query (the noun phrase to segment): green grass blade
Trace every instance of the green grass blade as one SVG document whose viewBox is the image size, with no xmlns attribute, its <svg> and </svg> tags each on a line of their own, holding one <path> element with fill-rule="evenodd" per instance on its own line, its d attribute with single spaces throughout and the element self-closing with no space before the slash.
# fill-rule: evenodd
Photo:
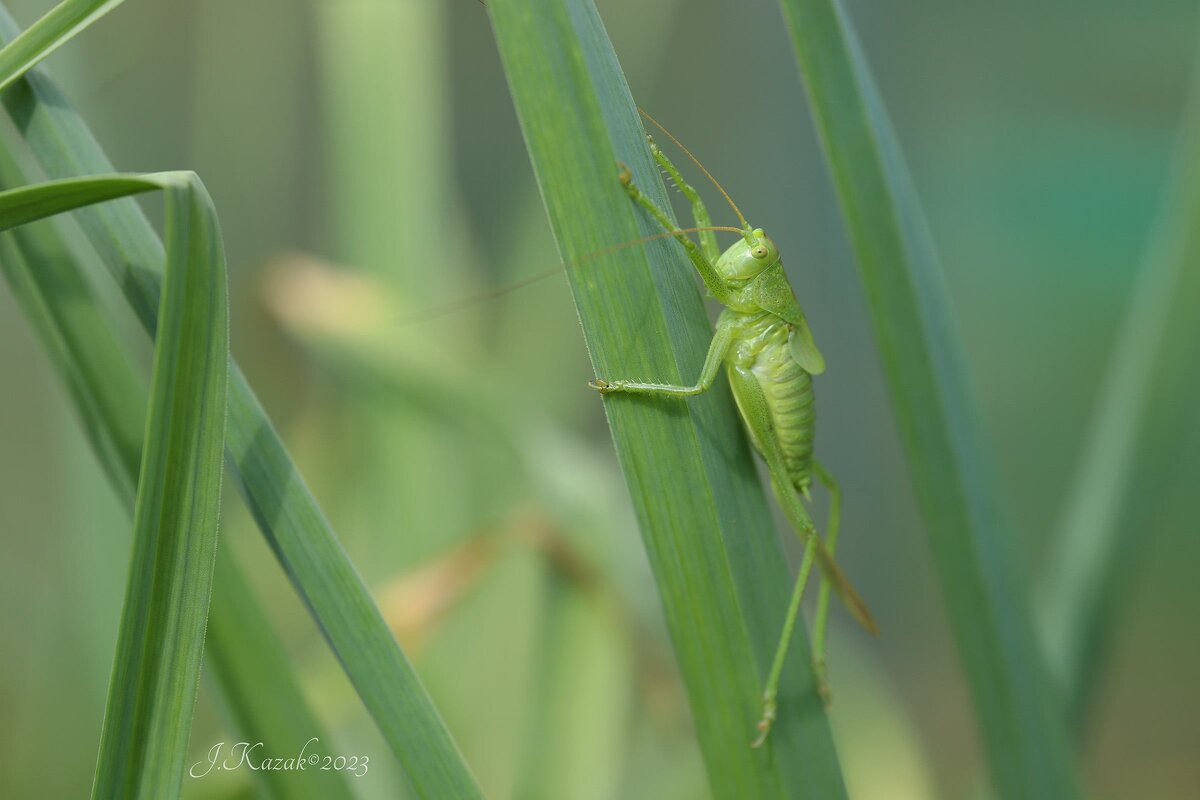
<svg viewBox="0 0 1200 800">
<path fill-rule="evenodd" d="M 231 365 L 227 447 L 240 489 L 267 540 L 324 634 L 418 793 L 425 797 L 475 797 L 479 791 L 432 703 L 306 486 L 235 362 Z M 112 171 L 112 166 L 84 123 L 47 77 L 34 70 L 4 93 L 2 103 L 44 171 L 54 178 Z M 155 328 L 163 258 L 162 243 L 135 202 L 120 200 L 76 212 L 76 218 L 148 332 Z M 12 39 L 20 30 L 0 5 L 0 38 Z"/>
<path fill-rule="evenodd" d="M 988 457 L 982 444 L 976 406 L 970 394 L 965 363 L 937 259 L 897 143 L 849 21 L 838 0 L 783 0 L 782 5 L 859 266 L 894 408 L 941 581 L 945 606 L 971 689 L 995 783 L 1005 797 L 1062 799 L 1078 795 L 1064 727 L 1041 663 L 1031 621 L 1024 574 L 998 511 Z"/>
<path fill-rule="evenodd" d="M 0 236 L 0 266 L 67 386 L 88 436 L 121 500 L 132 513 L 145 423 L 146 390 L 94 296 L 56 228 L 27 226 Z M 244 741 L 269 743 L 273 751 L 294 752 L 311 736 L 330 741 L 299 690 L 291 667 L 256 598 L 240 576 L 229 547 L 218 547 L 207 639 L 209 661 L 205 665 L 215 676 Z M 350 798 L 344 776 L 335 772 L 266 771 L 259 773 L 279 797 Z M 12 181 L 13 164 L 7 153 L 0 152 L 0 184 Z"/>
<path fill-rule="evenodd" d="M 121 501 L 132 511 L 145 426 L 146 387 L 134 370 L 130 359 L 122 352 L 85 280 L 56 236 L 46 229 L 49 223 L 39 223 L 0 235 L 0 269 L 64 382 L 82 422 L 85 433 Z M 10 183 L 11 171 L 7 152 L 0 151 L 0 187 Z"/>
<path fill-rule="evenodd" d="M 614 397 L 604 403 L 659 589 L 714 797 L 838 798 L 846 794 L 826 719 L 815 692 L 805 641 L 797 636 L 783 685 L 780 722 L 763 750 L 749 748 L 761 709 L 761 691 L 786 608 L 791 583 L 759 481 L 725 384 L 686 403 Z M 505 71 L 561 256 L 571 260 L 654 231 L 638 215 L 617 181 L 617 158 L 627 161 L 643 189 L 665 207 L 666 195 L 648 152 L 635 108 L 603 29 L 590 2 L 494 0 L 489 6 Z M 677 381 L 697 375 L 711 334 L 692 272 L 673 241 L 596 258 L 567 272 L 597 374 Z"/>
<path fill-rule="evenodd" d="M 259 604 L 232 557 L 218 557 L 215 570 L 211 617 L 208 632 L 208 663 L 216 670 L 226 702 L 245 741 L 265 743 L 271 753 L 293 754 L 301 751 L 310 739 L 317 739 L 307 748 L 306 753 L 336 753 L 331 740 L 313 716 L 296 681 L 295 670 Z M 259 774 L 276 797 L 292 800 L 350 800 L 354 797 L 344 773 L 331 770 L 265 770 Z"/>
<path fill-rule="evenodd" d="M 1151 537 L 1165 533 L 1154 517 L 1167 492 L 1182 490 L 1189 480 L 1186 472 L 1177 468 L 1177 457 L 1185 446 L 1197 446 L 1189 398 L 1196 396 L 1195 370 L 1200 344 L 1200 272 L 1195 265 L 1200 262 L 1200 74 L 1196 72 L 1189 109 L 1184 115 L 1154 240 L 1143 261 L 1142 270 L 1099 400 L 1042 584 L 1042 641 L 1051 667 L 1064 691 L 1068 719 L 1082 735 L 1092 692 L 1105 663 L 1109 640 L 1120 617 L 1118 603 L 1128 576 L 1135 574 L 1138 557 L 1149 549 Z"/>
<path fill-rule="evenodd" d="M 93 793 L 97 797 L 162 797 L 179 791 L 198 682 L 217 538 L 228 366 L 228 304 L 223 251 L 211 200 L 195 176 L 174 173 L 148 179 L 119 176 L 64 181 L 0 192 L 0 230 L 84 205 L 160 187 L 167 194 L 167 259 L 148 415 L 135 507 L 133 554 Z"/>
<path fill-rule="evenodd" d="M 6 88 L 36 64 L 95 21 L 119 5 L 124 0 L 64 0 L 0 50 L 0 92 Z"/>
<path fill-rule="evenodd" d="M 478 789 L 432 704 L 302 480 L 261 406 L 240 373 L 234 373 L 230 396 L 230 422 L 226 442 L 250 511 L 308 606 L 384 736 L 399 757 L 420 797 L 478 797 Z"/>
<path fill-rule="evenodd" d="M 7 190 L 0 194 L 0 231 L 6 230 L 56 214 L 92 204 L 163 188 L 159 182 L 140 176 L 111 175 L 107 176 L 61 180 Z"/>
<path fill-rule="evenodd" d="M 210 197 L 195 177 L 165 182 L 167 258 L 142 459 L 135 503 L 133 553 L 103 729 L 93 797 L 170 797 L 180 791 L 199 677 L 217 541 L 228 371 L 228 301 L 223 247 Z"/>
</svg>

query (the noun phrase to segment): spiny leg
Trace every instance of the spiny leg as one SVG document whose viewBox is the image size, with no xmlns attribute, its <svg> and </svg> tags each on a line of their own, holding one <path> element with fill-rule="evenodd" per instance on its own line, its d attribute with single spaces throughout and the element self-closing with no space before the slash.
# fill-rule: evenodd
<svg viewBox="0 0 1200 800">
<path fill-rule="evenodd" d="M 826 675 L 825 652 L 827 626 L 831 589 L 828 582 L 822 581 L 820 588 L 812 638 L 812 654 L 818 689 L 827 707 L 830 700 L 830 692 Z M 840 486 L 832 476 L 820 463 L 814 462 L 814 473 L 830 494 L 830 508 L 827 526 L 826 547 L 831 555 L 835 555 L 840 526 L 841 496 Z"/>
<path fill-rule="evenodd" d="M 840 600 L 863 627 L 873 634 L 879 631 L 865 602 L 817 536 L 816 528 L 793 486 L 779 444 L 771 427 L 770 414 L 763 391 L 755 377 L 743 375 L 739 370 L 731 370 L 730 377 L 746 423 L 762 450 L 762 454 L 767 463 L 776 497 L 794 530 L 806 547 L 811 545 L 815 547 L 815 562 L 823 577 L 831 583 Z"/>
<path fill-rule="evenodd" d="M 679 170 L 658 146 L 648 133 L 647 138 L 654 159 L 667 174 L 671 181 L 690 203 L 693 216 L 697 227 L 708 228 L 712 226 L 711 218 L 703 201 L 696 190 L 685 180 Z M 716 262 L 720 255 L 715 232 L 710 230 L 703 230 L 698 233 L 702 252 L 710 262 Z"/>
<path fill-rule="evenodd" d="M 668 214 L 643 194 L 633 180 L 632 174 L 626 165 L 622 165 L 619 178 L 624 189 L 631 199 L 643 208 L 658 222 L 665 232 L 670 233 L 684 248 L 689 259 L 693 263 L 710 294 L 723 305 L 729 305 L 734 297 L 733 292 L 717 271 L 713 263 L 701 250 L 691 238 L 679 230 Z"/>
<path fill-rule="evenodd" d="M 598 378 L 588 384 L 603 394 L 618 392 L 683 396 L 697 395 L 709 389 L 714 381 L 733 339 L 733 333 L 731 325 L 719 323 L 712 339 L 698 380 L 694 386 L 680 386 L 668 384 L 646 383 L 624 380 L 610 381 Z"/>
</svg>

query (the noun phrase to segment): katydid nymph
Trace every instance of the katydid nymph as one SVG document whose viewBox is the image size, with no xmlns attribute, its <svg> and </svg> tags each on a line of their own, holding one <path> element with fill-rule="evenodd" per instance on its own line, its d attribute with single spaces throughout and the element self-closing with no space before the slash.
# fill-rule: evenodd
<svg viewBox="0 0 1200 800">
<path fill-rule="evenodd" d="M 736 402 L 754 447 L 766 461 L 774 494 L 805 548 L 781 635 L 764 688 L 756 747 L 764 743 L 777 716 L 776 701 L 780 678 L 806 586 L 814 564 L 823 576 L 811 638 L 818 693 L 828 701 L 824 661 L 827 622 L 831 591 L 836 593 L 852 614 L 870 633 L 878 630 L 865 603 L 834 560 L 840 520 L 840 489 L 828 471 L 813 458 L 814 402 L 811 377 L 824 371 L 825 364 L 785 273 L 779 251 L 762 229 L 752 228 L 720 184 L 676 138 L 642 110 L 642 114 L 676 144 L 718 188 L 742 224 L 739 228 L 713 226 L 702 199 L 650 136 L 646 137 L 654 160 L 690 203 L 697 227 L 679 228 L 668 214 L 643 195 L 623 164 L 617 176 L 629 197 L 663 228 L 659 233 L 574 259 L 564 267 L 576 267 L 594 258 L 656 239 L 675 238 L 682 246 L 712 297 L 723 305 L 698 381 L 690 387 L 604 376 L 589 383 L 604 395 L 647 394 L 685 398 L 709 390 L 724 365 Z M 813 478 L 825 486 L 831 497 L 826 539 L 823 543 L 801 497 L 809 501 Z M 564 264 L 504 288 L 449 305 L 406 321 L 415 322 L 445 314 L 559 273 Z M 741 238 L 721 254 L 714 234 L 718 231 L 737 233 Z M 689 237 L 698 233 L 699 245 Z"/>
<path fill-rule="evenodd" d="M 715 230 L 702 199 L 651 137 L 647 137 L 654 160 L 690 203 L 697 228 L 699 245 L 638 189 L 627 168 L 621 167 L 619 178 L 629 197 L 682 245 L 711 296 L 723 305 L 700 375 L 693 386 L 681 386 L 604 376 L 589 383 L 602 394 L 633 393 L 687 398 L 710 389 L 724 365 L 736 403 L 753 444 L 767 464 L 774 493 L 791 525 L 806 547 L 763 696 L 763 711 L 755 746 L 763 744 L 775 720 L 778 685 L 804 591 L 814 562 L 822 575 L 812 643 L 818 690 L 827 700 L 824 660 L 825 636 L 831 588 L 863 626 L 874 634 L 878 630 L 865 604 L 834 560 L 840 513 L 840 490 L 830 474 L 814 458 L 814 400 L 811 377 L 824 371 L 825 364 L 786 275 L 779 252 L 761 228 L 752 228 L 724 189 L 676 138 L 643 111 L 645 118 L 669 137 L 719 189 L 740 220 L 740 240 L 721 253 L 716 243 Z M 814 477 L 830 491 L 830 510 L 826 542 L 822 541 L 801 497 L 808 499 Z"/>
</svg>

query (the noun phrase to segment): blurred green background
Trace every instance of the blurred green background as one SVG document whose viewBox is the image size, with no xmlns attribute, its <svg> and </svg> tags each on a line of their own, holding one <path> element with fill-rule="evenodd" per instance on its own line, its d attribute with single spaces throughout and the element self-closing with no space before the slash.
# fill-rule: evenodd
<svg viewBox="0 0 1200 800">
<path fill-rule="evenodd" d="M 557 261 L 481 4 L 470 0 L 211 0 L 126 4 L 48 62 L 121 170 L 196 169 L 216 200 L 229 253 L 234 349 L 352 557 L 405 645 L 488 796 L 698 798 L 708 792 L 635 526 L 562 277 L 414 325 L 412 316 L 547 268 Z M 847 2 L 909 160 L 948 278 L 1015 529 L 1036 579 L 1057 523 L 1139 266 L 1152 233 L 1196 54 L 1200 9 L 1192 0 L 963 4 L 945 0 L 875 3 Z M 598 1 L 635 97 L 704 161 L 752 220 L 775 237 L 830 368 L 817 382 L 820 456 L 838 474 L 847 496 L 841 559 L 876 611 L 884 634 L 871 641 L 835 610 L 830 654 L 834 725 L 852 797 L 888 799 L 972 796 L 983 770 L 970 705 L 944 619 L 841 223 L 775 3 Z M 0 638 L 0 797 L 83 796 L 91 781 L 127 564 L 129 523 L 107 487 L 57 381 L 6 289 L 0 289 Z M 1195 453 L 1163 464 L 1156 514 L 1136 533 L 1082 746 L 1082 771 L 1096 798 L 1194 798 L 1200 782 L 1200 649 L 1194 635 L 1200 541 L 1184 489 L 1200 472 Z M 232 491 L 221 546 L 234 549 L 289 645 L 309 698 L 335 735 L 325 752 L 371 756 L 361 797 L 395 797 L 402 789 L 397 767 Z M 211 683 L 203 690 L 191 742 L 197 761 L 217 741 L 237 741 Z M 184 782 L 187 797 L 253 797 L 253 775 L 245 770 Z M 149 352 L 112 289 L 97 281 L 133 341 Z M 25 25 L 53 4 L 23 0 L 10 7 Z M 704 186 L 717 225 L 732 220 Z"/>
</svg>

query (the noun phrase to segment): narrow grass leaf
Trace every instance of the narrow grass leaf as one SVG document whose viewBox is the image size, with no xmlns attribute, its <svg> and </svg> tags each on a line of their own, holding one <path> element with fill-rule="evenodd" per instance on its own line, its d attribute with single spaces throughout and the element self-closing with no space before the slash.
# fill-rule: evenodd
<svg viewBox="0 0 1200 800">
<path fill-rule="evenodd" d="M 305 602 L 385 738 L 405 768 L 407 775 L 420 797 L 478 797 L 475 783 L 417 676 L 393 638 L 374 603 L 235 362 L 231 363 L 226 447 L 240 489 L 259 526 L 296 589 Z M 5 92 L 1 102 L 46 175 L 59 178 L 112 171 L 111 165 L 88 128 L 50 80 L 35 69 Z M 163 259 L 163 245 L 135 201 L 120 200 L 78 211 L 74 216 L 124 293 L 148 333 L 156 328 Z M 20 30 L 0 4 L 0 38 L 11 41 Z"/>
<path fill-rule="evenodd" d="M 196 178 L 173 176 L 164 183 L 167 256 L 145 438 L 134 513 L 133 553 L 103 729 L 93 797 L 173 797 L 180 789 L 199 677 L 217 541 L 228 370 L 228 302 L 223 248 L 210 198 Z"/>
<path fill-rule="evenodd" d="M 87 435 L 119 497 L 132 514 L 145 424 L 146 390 L 84 278 L 75 257 L 55 226 L 27 225 L 0 236 L 0 266 L 68 388 Z M 283 649 L 255 597 L 240 575 L 229 547 L 218 547 L 207 638 L 208 668 L 215 676 L 243 741 L 270 743 L 272 750 L 300 746 L 311 736 L 326 744 L 331 741 L 303 698 Z M 305 772 L 269 770 L 258 773 L 279 797 L 346 798 L 352 796 L 341 772 Z M 0 186 L 12 182 L 13 164 L 7 152 L 0 150 Z"/>
<path fill-rule="evenodd" d="M 198 682 L 217 537 L 228 365 L 228 303 L 223 252 L 209 198 L 194 176 L 176 173 L 144 179 L 120 176 L 70 180 L 0 192 L 0 230 L 96 202 L 157 188 L 167 192 L 167 264 L 141 468 L 135 502 L 133 552 L 93 792 L 93 797 L 163 797 L 179 792 Z"/>
<path fill-rule="evenodd" d="M 965 362 L 937 258 L 897 143 L 847 15 L 838 0 L 782 0 L 782 5 L 857 260 L 916 493 L 925 518 L 947 612 L 971 690 L 995 782 L 1004 797 L 1062 800 L 1079 794 L 1063 724 L 1041 662 L 1030 616 L 1025 577 L 997 508 L 989 459 L 982 442 L 977 408 L 969 389 Z"/>
<path fill-rule="evenodd" d="M 65 211 L 96 203 L 163 188 L 159 182 L 138 176 L 117 175 L 61 180 L 7 190 L 0 197 L 0 231 L 9 229 Z"/>
<path fill-rule="evenodd" d="M 68 41 L 85 28 L 120 4 L 124 0 L 64 0 L 0 50 L 0 92 L 32 67 Z"/>
<path fill-rule="evenodd" d="M 764 749 L 749 748 L 761 710 L 761 691 L 785 612 L 791 583 L 755 468 L 724 381 L 713 390 L 685 402 L 616 396 L 604 403 L 659 590 L 714 797 L 838 798 L 846 794 L 826 719 L 814 689 L 806 642 L 798 635 L 784 679 L 780 721 Z M 489 4 L 501 57 L 561 257 L 570 261 L 655 231 L 636 211 L 617 181 L 617 159 L 627 162 L 644 192 L 667 208 L 666 194 L 648 151 L 635 107 L 593 5 L 587 1 L 547 0 L 531 3 L 497 0 Z M 692 272 L 674 241 L 657 243 L 591 259 L 567 272 L 597 375 L 678 382 L 698 375 L 711 334 Z"/>
</svg>

